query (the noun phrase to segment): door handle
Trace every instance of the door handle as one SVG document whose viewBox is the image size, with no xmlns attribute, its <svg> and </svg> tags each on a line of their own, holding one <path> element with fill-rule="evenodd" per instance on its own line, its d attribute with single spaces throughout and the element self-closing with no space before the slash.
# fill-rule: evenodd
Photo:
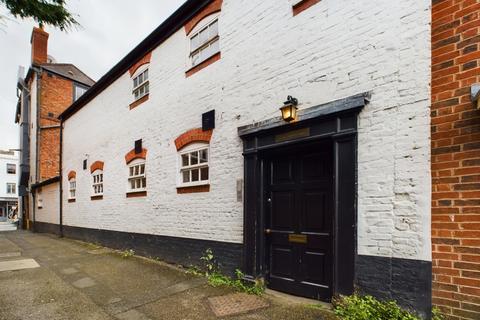
<svg viewBox="0 0 480 320">
<path fill-rule="evenodd" d="M 271 234 L 272 230 L 270 229 L 265 229 L 264 231 L 266 232 L 264 233 L 268 235 Z"/>
</svg>

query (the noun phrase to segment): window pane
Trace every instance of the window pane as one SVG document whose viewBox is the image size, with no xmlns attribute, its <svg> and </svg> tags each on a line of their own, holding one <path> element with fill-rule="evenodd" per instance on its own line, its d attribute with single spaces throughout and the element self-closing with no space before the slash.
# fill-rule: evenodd
<svg viewBox="0 0 480 320">
<path fill-rule="evenodd" d="M 210 52 L 212 55 L 220 51 L 219 42 L 218 38 L 217 40 L 216 40 L 210 44 Z"/>
<path fill-rule="evenodd" d="M 198 164 L 198 152 L 196 151 L 190 154 L 191 165 L 195 165 Z"/>
<path fill-rule="evenodd" d="M 142 188 L 146 188 L 146 178 L 142 178 Z"/>
<path fill-rule="evenodd" d="M 183 168 L 184 166 L 188 166 L 189 164 L 189 159 L 188 154 L 184 154 L 180 157 L 182 157 L 182 164 Z"/>
<path fill-rule="evenodd" d="M 183 177 L 183 182 L 186 183 L 190 182 L 190 171 L 186 170 L 188 171 L 183 171 L 182 175 Z"/>
<path fill-rule="evenodd" d="M 145 70 L 144 75 L 144 79 L 145 81 L 148 80 L 148 70 L 149 69 Z"/>
<path fill-rule="evenodd" d="M 149 93 L 149 84 L 148 82 L 145 86 L 145 92 L 146 94 Z"/>
<path fill-rule="evenodd" d="M 200 163 L 204 163 L 208 162 L 208 153 L 207 149 L 202 150 L 198 151 L 200 152 Z"/>
<path fill-rule="evenodd" d="M 192 182 L 199 181 L 199 169 L 195 169 L 193 170 L 192 171 Z"/>
<path fill-rule="evenodd" d="M 134 172 L 133 173 L 134 168 L 132 167 L 130 167 L 130 174 L 128 175 L 133 176 Z"/>
<path fill-rule="evenodd" d="M 139 86 L 142 82 L 143 84 L 143 74 L 141 74 L 138 76 L 138 80 Z"/>
<path fill-rule="evenodd" d="M 133 179 L 131 180 L 130 181 L 131 189 L 135 189 L 135 180 Z"/>
<path fill-rule="evenodd" d="M 193 55 L 192 56 L 192 65 L 194 65 L 194 66 L 198 64 L 200 61 L 200 53 L 198 52 Z"/>
<path fill-rule="evenodd" d="M 205 28 L 205 29 L 201 31 L 199 35 L 200 39 L 200 45 L 204 44 L 205 43 L 209 40 L 209 35 L 208 28 Z"/>
<path fill-rule="evenodd" d="M 191 50 L 196 50 L 194 49 L 198 48 L 199 43 L 199 39 L 198 35 L 195 35 L 195 36 L 191 38 Z"/>
<path fill-rule="evenodd" d="M 139 88 L 139 95 L 143 95 L 144 93 L 144 86 L 143 86 Z"/>
<path fill-rule="evenodd" d="M 139 97 L 139 92 L 137 89 L 134 93 L 135 100 L 136 99 Z"/>
<path fill-rule="evenodd" d="M 211 25 L 210 23 L 210 38 L 212 38 L 218 35 L 218 20 L 214 21 Z"/>
<path fill-rule="evenodd" d="M 137 76 L 134 80 L 134 88 L 137 87 L 138 83 L 138 79 Z"/>
<path fill-rule="evenodd" d="M 201 168 L 201 180 L 204 181 L 208 180 L 209 178 L 209 168 L 207 167 L 203 168 Z"/>
</svg>

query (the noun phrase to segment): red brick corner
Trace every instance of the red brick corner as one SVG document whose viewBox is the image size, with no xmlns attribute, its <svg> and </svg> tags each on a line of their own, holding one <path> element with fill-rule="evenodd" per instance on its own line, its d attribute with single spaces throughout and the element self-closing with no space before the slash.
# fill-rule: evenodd
<svg viewBox="0 0 480 320">
<path fill-rule="evenodd" d="M 213 0 L 212 2 L 205 7 L 186 23 L 184 27 L 187 35 L 191 32 L 200 21 L 206 17 L 214 13 L 221 11 L 223 0 Z"/>
<path fill-rule="evenodd" d="M 187 131 L 175 139 L 175 143 L 177 151 L 181 149 L 187 145 L 193 142 L 204 142 L 208 143 L 210 142 L 213 131 L 214 130 L 210 130 L 204 131 L 200 128 L 196 128 Z"/>
<path fill-rule="evenodd" d="M 293 6 L 293 16 L 295 16 L 306 10 L 316 4 L 320 2 L 322 0 L 304 0 L 300 2 Z"/>
<path fill-rule="evenodd" d="M 129 70 L 130 76 L 134 76 L 133 75 L 140 66 L 150 63 L 151 57 L 151 52 L 149 52 L 142 58 L 130 67 Z"/>
<path fill-rule="evenodd" d="M 126 154 L 125 157 L 126 164 L 128 164 L 134 160 L 137 159 L 146 159 L 147 151 L 144 147 L 140 153 L 135 153 L 135 149 L 133 149 Z"/>
<path fill-rule="evenodd" d="M 104 162 L 102 161 L 95 161 L 90 167 L 90 169 L 91 173 L 92 173 L 97 170 L 103 170 L 104 166 Z"/>
<path fill-rule="evenodd" d="M 68 177 L 68 181 L 69 180 L 76 178 L 76 172 L 72 170 L 72 171 L 69 172 L 67 176 Z"/>
</svg>

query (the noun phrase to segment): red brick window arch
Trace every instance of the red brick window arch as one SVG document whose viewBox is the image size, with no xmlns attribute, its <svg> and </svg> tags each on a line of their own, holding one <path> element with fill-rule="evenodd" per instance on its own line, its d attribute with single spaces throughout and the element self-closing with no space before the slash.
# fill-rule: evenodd
<svg viewBox="0 0 480 320">
<path fill-rule="evenodd" d="M 180 136 L 174 141 L 178 152 L 178 164 L 177 187 L 177 193 L 206 192 L 210 190 L 210 148 L 209 144 L 212 136 L 212 130 L 204 131 L 200 128 L 187 131 Z"/>
<path fill-rule="evenodd" d="M 74 171 L 70 171 L 67 176 L 68 178 L 68 202 L 75 202 L 76 198 L 76 172 Z"/>
</svg>

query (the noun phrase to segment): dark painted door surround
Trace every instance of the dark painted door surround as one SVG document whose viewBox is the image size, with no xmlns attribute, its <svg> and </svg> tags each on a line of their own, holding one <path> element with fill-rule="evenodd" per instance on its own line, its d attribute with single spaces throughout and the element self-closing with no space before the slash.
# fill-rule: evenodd
<svg viewBox="0 0 480 320">
<path fill-rule="evenodd" d="M 297 120 L 291 123 L 285 122 L 279 117 L 237 129 L 244 144 L 244 178 L 245 188 L 244 211 L 244 246 L 243 269 L 249 279 L 265 278 L 269 287 L 303 296 L 329 301 L 333 294 L 352 294 L 354 286 L 356 246 L 356 203 L 357 115 L 369 100 L 369 94 L 361 94 L 299 111 Z"/>
<path fill-rule="evenodd" d="M 265 212 L 266 256 L 266 280 L 270 288 L 315 299 L 328 300 L 332 296 L 333 240 L 333 160 L 332 145 L 329 140 L 323 143 L 306 144 L 299 147 L 295 146 L 267 153 L 265 157 L 265 191 L 266 195 Z"/>
</svg>

